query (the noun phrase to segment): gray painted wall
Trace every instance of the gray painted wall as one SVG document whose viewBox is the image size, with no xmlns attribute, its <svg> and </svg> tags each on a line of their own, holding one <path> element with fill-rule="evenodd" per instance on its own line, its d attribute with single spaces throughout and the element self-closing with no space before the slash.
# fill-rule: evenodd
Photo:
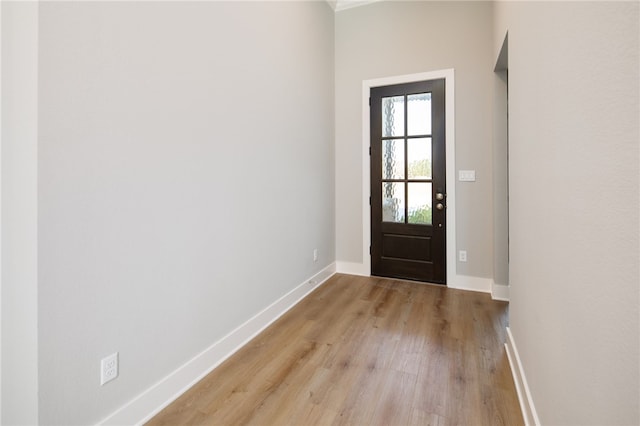
<svg viewBox="0 0 640 426">
<path fill-rule="evenodd" d="M 38 423 L 38 393 L 37 278 L 37 134 L 37 78 L 38 4 L 34 2 L 2 2 L 2 30 L 1 34 L 2 52 L 2 128 L 1 137 L 2 227 L 1 242 L 2 246 L 1 327 L 1 365 L 2 375 L 0 404 L 2 408 L 1 424 L 11 425 L 22 424 L 32 425 Z"/>
<path fill-rule="evenodd" d="M 88 424 L 102 419 L 334 260 L 333 12 L 326 2 L 235 3 L 231 2 L 137 2 L 71 3 L 45 2 L 40 5 L 39 48 L 39 248 L 39 350 L 40 422 L 44 424 Z M 103 387 L 99 387 L 99 359 L 116 351 L 120 354 L 120 377 Z M 319 250 L 319 263 L 312 262 L 313 248 Z"/>
<path fill-rule="evenodd" d="M 508 285 L 509 266 L 508 261 L 509 224 L 508 213 L 508 134 L 508 95 L 507 91 L 508 73 L 505 69 L 494 74 L 494 103 L 493 136 L 493 230 L 493 256 L 493 281 L 500 285 Z"/>
<path fill-rule="evenodd" d="M 456 229 L 458 249 L 468 250 L 468 263 L 457 263 L 458 274 L 491 278 L 493 274 L 493 248 L 492 95 L 493 74 L 492 41 L 492 4 L 488 2 L 400 2 L 377 3 L 336 13 L 336 78 L 336 254 L 338 260 L 358 263 L 362 262 L 362 148 L 361 93 L 363 80 L 453 68 L 455 69 L 456 95 L 456 161 L 458 169 L 476 169 L 476 183 L 447 182 L 456 186 Z"/>
<path fill-rule="evenodd" d="M 510 325 L 542 424 L 583 425 L 628 425 L 640 423 L 639 318 L 639 116 L 639 4 L 635 2 L 505 2 L 496 4 L 494 59 L 507 29 L 509 33 L 510 145 Z"/>
<path fill-rule="evenodd" d="M 35 3 L 2 3 L 2 423 L 37 423 L 39 383 L 40 423 L 95 423 L 334 259 L 361 262 L 360 87 L 363 79 L 455 67 L 458 168 L 478 170 L 476 184 L 458 184 L 458 243 L 469 251 L 469 263 L 457 266 L 459 273 L 489 277 L 497 264 L 492 258 L 492 181 L 492 116 L 495 97 L 493 66 L 507 28 L 510 32 L 511 141 L 511 326 L 543 424 L 639 424 L 638 257 L 638 137 L 638 3 L 497 3 L 494 12 L 488 3 L 381 3 L 336 14 L 334 69 L 333 15 L 325 3 L 41 3 L 40 25 Z M 99 359 L 115 350 L 121 353 L 121 377 L 103 388 L 98 387 Z M 271 183 L 291 194 L 295 210 L 271 190 Z M 16 117 L 32 123 L 18 139 Z M 332 146 L 335 71 L 336 147 Z M 313 265 L 310 251 L 320 249 L 320 263 Z M 6 391 L 20 384 L 21 393 Z M 234 112 L 247 109 L 247 119 Z M 37 289 L 32 274 L 40 273 Z M 35 87 L 40 101 L 34 106 Z"/>
</svg>

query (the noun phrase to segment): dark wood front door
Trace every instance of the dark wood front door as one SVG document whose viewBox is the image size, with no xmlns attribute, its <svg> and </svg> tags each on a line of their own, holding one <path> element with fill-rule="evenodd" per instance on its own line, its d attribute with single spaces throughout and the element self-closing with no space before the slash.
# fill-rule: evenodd
<svg viewBox="0 0 640 426">
<path fill-rule="evenodd" d="M 427 81 L 372 88 L 370 93 L 371 179 L 371 274 L 375 275 L 446 284 L 446 203 L 445 160 L 445 79 Z"/>
</svg>

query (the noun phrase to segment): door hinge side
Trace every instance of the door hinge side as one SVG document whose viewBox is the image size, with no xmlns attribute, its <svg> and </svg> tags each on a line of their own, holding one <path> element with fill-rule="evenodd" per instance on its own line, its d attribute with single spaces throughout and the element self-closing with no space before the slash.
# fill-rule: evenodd
<svg viewBox="0 0 640 426">
<path fill-rule="evenodd" d="M 371 106 L 371 97 L 369 97 L 369 106 Z"/>
<path fill-rule="evenodd" d="M 371 195 L 369 198 L 369 204 L 371 207 Z"/>
<path fill-rule="evenodd" d="M 371 255 L 372 254 L 372 250 L 370 245 L 369 250 L 369 254 Z"/>
<path fill-rule="evenodd" d="M 369 148 L 369 154 L 371 157 L 371 145 Z"/>
</svg>

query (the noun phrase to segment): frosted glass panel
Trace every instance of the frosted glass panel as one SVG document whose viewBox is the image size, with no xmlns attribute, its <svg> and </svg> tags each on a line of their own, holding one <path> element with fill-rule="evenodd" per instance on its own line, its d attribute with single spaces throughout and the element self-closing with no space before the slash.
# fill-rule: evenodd
<svg viewBox="0 0 640 426">
<path fill-rule="evenodd" d="M 404 179 L 404 167 L 405 163 L 404 150 L 404 140 L 383 140 L 382 159 L 382 175 L 383 179 Z"/>
<path fill-rule="evenodd" d="M 431 145 L 431 138 L 417 138 L 408 140 L 408 179 L 431 179 L 432 174 Z"/>
<path fill-rule="evenodd" d="M 408 122 L 408 136 L 425 135 L 431 135 L 431 93 L 423 93 L 407 96 L 408 112 L 407 120 Z"/>
<path fill-rule="evenodd" d="M 390 182 L 382 182 L 382 218 L 383 222 L 395 222 L 404 223 L 405 219 L 405 198 L 404 183 Z"/>
<path fill-rule="evenodd" d="M 432 223 L 432 204 L 431 183 L 408 183 L 408 223 L 431 225 Z"/>
<path fill-rule="evenodd" d="M 382 97 L 382 137 L 404 136 L 404 96 L 398 96 L 396 97 Z"/>
</svg>

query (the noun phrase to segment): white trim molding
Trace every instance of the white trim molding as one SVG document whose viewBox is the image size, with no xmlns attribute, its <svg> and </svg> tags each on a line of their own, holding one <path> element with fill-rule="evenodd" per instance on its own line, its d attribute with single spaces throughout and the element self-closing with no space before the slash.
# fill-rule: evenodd
<svg viewBox="0 0 640 426">
<path fill-rule="evenodd" d="M 328 0 L 329 4 L 330 4 L 336 13 L 340 11 L 362 6 L 381 1 L 382 0 Z"/>
<path fill-rule="evenodd" d="M 510 287 L 507 285 L 503 285 L 492 282 L 491 289 L 491 293 L 493 301 L 494 300 L 504 301 L 509 302 L 509 293 Z"/>
<path fill-rule="evenodd" d="M 306 296 L 325 282 L 336 272 L 336 264 L 332 263 L 260 312 L 167 376 L 97 424 L 102 425 L 140 425 L 146 422 L 189 389 L 266 328 L 297 304 Z"/>
<path fill-rule="evenodd" d="M 496 284 L 492 279 L 479 277 L 461 275 L 457 275 L 454 283 L 449 283 L 447 288 L 487 293 L 491 294 L 492 300 L 503 301 L 509 302 L 509 286 Z M 336 272 L 345 274 L 363 276 L 370 276 L 370 269 L 363 263 L 336 261 Z"/>
<path fill-rule="evenodd" d="M 370 270 L 367 269 L 363 263 L 346 262 L 338 261 L 336 263 L 336 272 L 345 274 L 363 276 L 370 276 Z"/>
<path fill-rule="evenodd" d="M 491 288 L 493 281 L 489 278 L 478 277 L 463 275 L 456 275 L 456 279 L 448 282 L 448 287 L 450 288 L 463 290 L 480 292 L 487 293 L 491 293 Z"/>
<path fill-rule="evenodd" d="M 506 351 L 517 393 L 522 413 L 526 426 L 537 426 L 541 425 L 531 394 L 513 336 L 509 327 L 506 327 L 507 339 L 505 345 Z"/>
</svg>

